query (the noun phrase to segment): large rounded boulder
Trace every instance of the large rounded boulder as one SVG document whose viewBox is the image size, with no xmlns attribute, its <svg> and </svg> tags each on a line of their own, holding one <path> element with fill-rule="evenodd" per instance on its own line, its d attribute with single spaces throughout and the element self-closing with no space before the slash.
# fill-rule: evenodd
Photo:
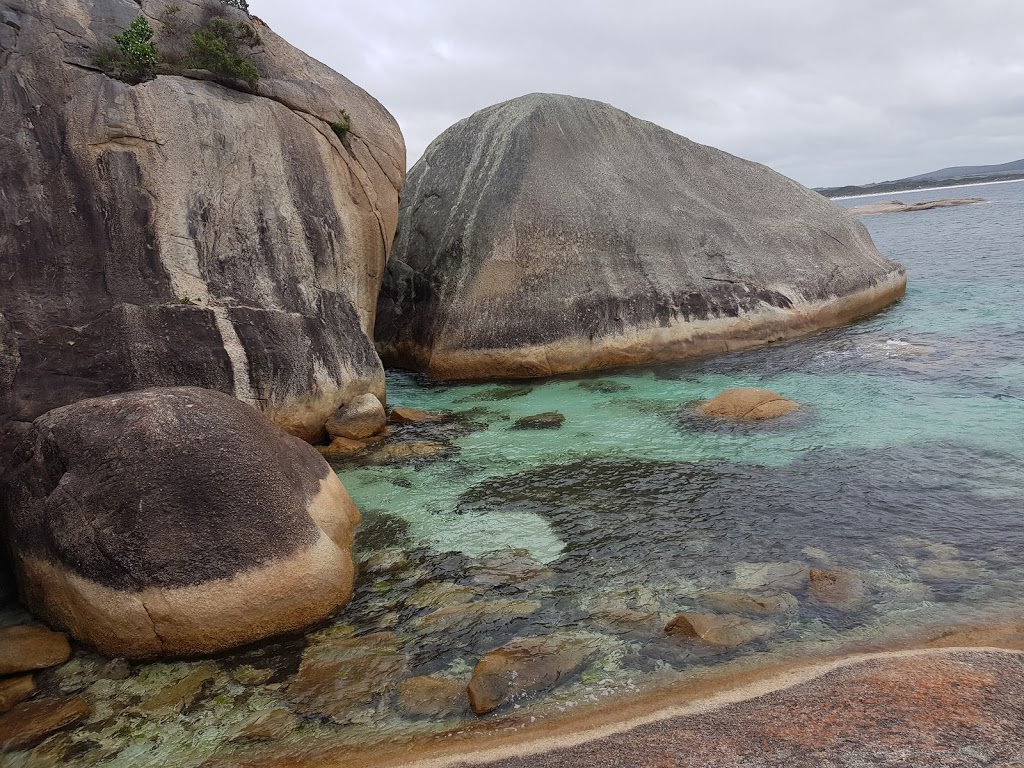
<svg viewBox="0 0 1024 768">
<path fill-rule="evenodd" d="M 379 301 L 376 329 L 377 348 L 385 363 L 452 378 L 525 377 L 718 353 L 838 325 L 879 310 L 904 295 L 904 268 L 879 254 L 864 227 L 837 204 L 766 167 L 696 143 L 602 103 L 565 96 L 534 94 L 484 109 L 445 131 L 411 170 L 401 204 L 399 229 Z"/>
<path fill-rule="evenodd" d="M 262 22 L 220 0 L 51 0 L 0 6 L 0 314 L 0 449 L 6 452 L 39 414 L 84 398 L 154 386 L 193 385 L 222 391 L 249 402 L 290 433 L 314 440 L 337 407 L 365 392 L 384 398 L 384 374 L 371 340 L 377 296 L 397 223 L 398 198 L 405 176 L 405 147 L 397 122 L 374 98 L 344 77 L 289 45 Z M 153 30 L 158 62 L 150 78 L 126 83 L 109 63 L 115 40 L 141 14 Z M 252 84 L 201 68 L 188 55 L 195 34 L 205 34 L 207 47 L 235 34 L 241 25 L 253 32 L 240 52 L 260 77 Z"/>
<path fill-rule="evenodd" d="M 313 447 L 275 427 L 254 409 L 227 395 L 197 388 L 156 388 L 81 401 L 38 417 L 17 450 L 0 487 L 0 535 L 9 547 L 23 602 L 38 616 L 106 655 L 138 658 L 212 653 L 314 624 L 345 603 L 352 593 L 354 570 L 350 544 L 360 516 L 342 484 Z"/>
</svg>

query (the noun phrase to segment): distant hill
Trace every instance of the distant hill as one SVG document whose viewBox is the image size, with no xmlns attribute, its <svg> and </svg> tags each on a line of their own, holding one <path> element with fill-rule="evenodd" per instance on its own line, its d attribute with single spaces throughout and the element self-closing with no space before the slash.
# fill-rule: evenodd
<svg viewBox="0 0 1024 768">
<path fill-rule="evenodd" d="M 1012 175 L 1024 173 L 1024 159 L 998 165 L 976 166 L 961 166 L 947 168 L 907 178 L 903 181 L 949 181 L 967 177 Z"/>
<path fill-rule="evenodd" d="M 840 197 L 862 195 L 884 192 L 910 191 L 938 186 L 952 186 L 1001 180 L 1024 179 L 1024 159 L 1001 164 L 976 166 L 959 166 L 946 168 L 896 180 L 886 181 L 863 185 L 852 185 L 830 188 L 816 188 L 818 192 L 828 197 Z"/>
</svg>

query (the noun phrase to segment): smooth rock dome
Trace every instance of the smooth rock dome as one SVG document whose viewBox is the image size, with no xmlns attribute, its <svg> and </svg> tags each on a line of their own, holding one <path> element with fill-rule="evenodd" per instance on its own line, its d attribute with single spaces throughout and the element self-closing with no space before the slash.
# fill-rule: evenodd
<svg viewBox="0 0 1024 768">
<path fill-rule="evenodd" d="M 320 437 L 325 421 L 340 405 L 368 391 L 384 399 L 384 373 L 371 341 L 378 292 L 397 222 L 399 193 L 405 176 L 405 146 L 396 121 L 369 93 L 285 42 L 258 19 L 216 0 L 50 0 L 0 4 L 0 335 L 0 452 L 6 453 L 35 418 L 52 409 L 85 398 L 154 386 L 198 386 L 229 393 L 256 407 L 285 430 L 309 440 Z M 101 72 L 94 59 L 142 13 L 151 23 L 159 55 L 188 47 L 188 37 L 217 15 L 252 27 L 263 41 L 250 56 L 262 75 L 254 92 L 202 79 L 202 71 L 161 69 L 155 78 L 132 86 Z M 346 110 L 352 126 L 342 138 L 331 128 Z"/>
<path fill-rule="evenodd" d="M 397 237 L 382 288 L 376 323 L 377 348 L 385 364 L 449 378 L 528 377 L 718 353 L 831 327 L 877 311 L 900 298 L 905 290 L 905 270 L 877 252 L 865 228 L 837 204 L 764 166 L 694 142 L 602 103 L 568 96 L 533 94 L 484 109 L 444 131 L 410 172 L 402 202 Z"/>
<path fill-rule="evenodd" d="M 324 618 L 351 597 L 354 573 L 351 546 L 359 514 L 341 482 L 312 446 L 280 430 L 249 406 L 225 394 L 196 388 L 156 388 L 81 401 L 55 410 L 37 419 L 16 452 L 0 487 L 0 538 L 9 548 L 24 604 L 36 615 L 106 655 L 138 658 L 211 654 L 283 632 L 303 629 Z"/>
</svg>

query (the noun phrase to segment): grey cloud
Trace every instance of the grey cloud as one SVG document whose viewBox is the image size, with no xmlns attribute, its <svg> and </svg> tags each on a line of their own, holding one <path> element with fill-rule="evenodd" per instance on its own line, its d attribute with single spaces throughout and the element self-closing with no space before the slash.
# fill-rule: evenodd
<svg viewBox="0 0 1024 768">
<path fill-rule="evenodd" d="M 904 176 L 947 165 L 1003 162 L 1024 156 L 1024 5 L 1017 0 L 928 0 L 832 2 L 806 0 L 675 2 L 651 0 L 611 3 L 525 0 L 509 4 L 459 0 L 393 0 L 387 3 L 326 6 L 317 0 L 251 0 L 252 10 L 285 37 L 367 89 L 395 114 L 407 139 L 411 163 L 444 128 L 482 107 L 532 91 L 550 91 L 600 99 L 696 140 L 767 164 L 809 185 L 852 183 Z"/>
</svg>

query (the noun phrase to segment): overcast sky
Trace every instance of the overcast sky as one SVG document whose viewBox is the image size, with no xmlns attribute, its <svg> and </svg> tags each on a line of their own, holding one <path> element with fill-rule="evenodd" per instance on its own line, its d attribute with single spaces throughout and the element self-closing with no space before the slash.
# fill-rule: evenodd
<svg viewBox="0 0 1024 768">
<path fill-rule="evenodd" d="M 251 10 L 292 43 L 335 68 L 378 98 L 397 117 L 407 142 L 410 166 L 430 141 L 451 124 L 485 106 L 535 91 L 564 93 L 601 100 L 696 140 L 768 165 L 812 187 L 898 178 L 951 165 L 999 163 L 1024 158 L 1024 1 L 1006 0 L 703 0 L 699 2 L 535 0 L 382 0 L 378 2 L 326 2 L 322 0 L 250 0 Z"/>
</svg>

